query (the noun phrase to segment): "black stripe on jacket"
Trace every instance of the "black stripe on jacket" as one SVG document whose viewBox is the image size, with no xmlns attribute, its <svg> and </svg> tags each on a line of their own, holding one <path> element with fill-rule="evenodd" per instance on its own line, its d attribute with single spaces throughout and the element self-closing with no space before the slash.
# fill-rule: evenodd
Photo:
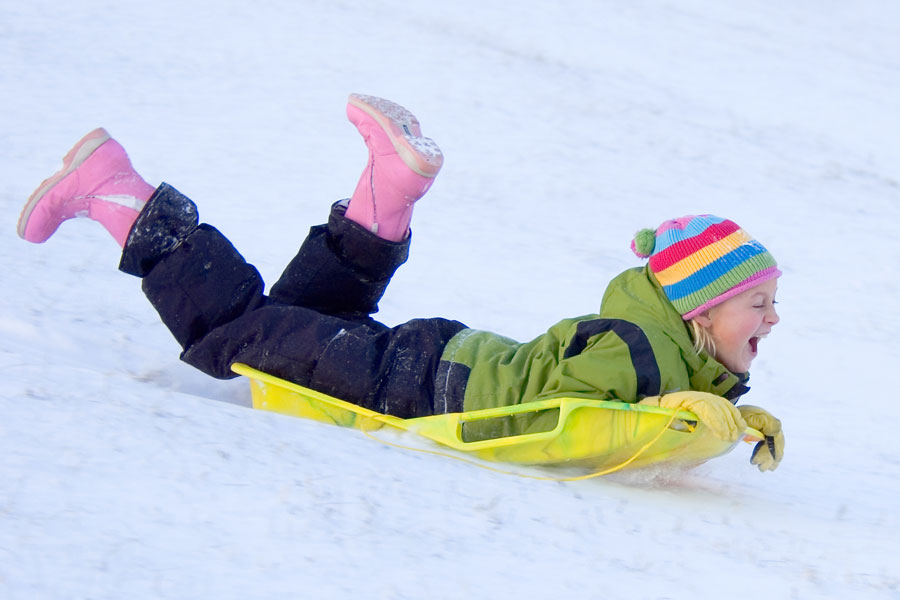
<svg viewBox="0 0 900 600">
<path fill-rule="evenodd" d="M 564 358 L 571 358 L 583 352 L 590 338 L 600 334 L 612 331 L 627 345 L 637 378 L 637 393 L 638 399 L 645 397 L 659 395 L 661 390 L 661 376 L 651 344 L 642 329 L 633 323 L 618 319 L 596 319 L 580 322 L 576 327 L 576 332 L 564 354 Z"/>
</svg>

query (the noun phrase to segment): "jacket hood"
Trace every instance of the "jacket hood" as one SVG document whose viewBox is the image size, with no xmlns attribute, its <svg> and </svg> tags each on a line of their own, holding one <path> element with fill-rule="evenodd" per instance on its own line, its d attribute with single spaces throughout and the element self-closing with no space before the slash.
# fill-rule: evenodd
<svg viewBox="0 0 900 600">
<path fill-rule="evenodd" d="M 745 384 L 750 374 L 734 374 L 706 352 L 697 352 L 687 324 L 666 296 L 662 288 L 647 266 L 627 270 L 612 280 L 606 290 L 601 304 L 600 313 L 602 317 L 621 319 L 635 323 L 651 336 L 654 331 L 666 337 L 679 348 L 683 362 L 687 367 L 692 389 L 711 392 L 734 401 L 750 389 Z"/>
</svg>

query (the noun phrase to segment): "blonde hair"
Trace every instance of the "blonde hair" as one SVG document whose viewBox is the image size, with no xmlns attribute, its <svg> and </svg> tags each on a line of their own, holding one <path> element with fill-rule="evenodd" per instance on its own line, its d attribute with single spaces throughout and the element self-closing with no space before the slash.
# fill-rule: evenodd
<svg viewBox="0 0 900 600">
<path fill-rule="evenodd" d="M 709 331 L 694 319 L 691 319 L 687 321 L 694 344 L 694 350 L 699 353 L 704 352 L 714 357 L 716 352 L 715 343 Z"/>
</svg>

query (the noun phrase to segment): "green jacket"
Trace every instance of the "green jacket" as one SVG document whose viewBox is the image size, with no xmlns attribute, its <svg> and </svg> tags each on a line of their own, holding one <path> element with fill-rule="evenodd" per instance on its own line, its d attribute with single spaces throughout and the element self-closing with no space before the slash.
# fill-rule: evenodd
<svg viewBox="0 0 900 600">
<path fill-rule="evenodd" d="M 523 343 L 485 331 L 465 329 L 452 338 L 442 354 L 435 390 L 436 406 L 443 400 L 457 404 L 461 395 L 465 411 L 510 405 L 562 396 L 635 402 L 645 397 L 683 390 L 703 391 L 733 399 L 748 389 L 741 383 L 746 377 L 738 377 L 709 355 L 695 352 L 688 327 L 647 268 L 635 268 L 624 272 L 611 281 L 604 295 L 599 313 L 563 320 L 532 341 Z M 480 433 L 470 432 L 466 438 L 476 439 L 552 429 L 556 419 L 555 414 L 539 413 L 525 417 L 492 421 L 479 425 Z"/>
</svg>

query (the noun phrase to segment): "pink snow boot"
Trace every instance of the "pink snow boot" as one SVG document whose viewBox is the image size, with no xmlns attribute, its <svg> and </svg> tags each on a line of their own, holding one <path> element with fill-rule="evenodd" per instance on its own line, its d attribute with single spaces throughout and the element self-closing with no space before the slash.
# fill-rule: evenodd
<svg viewBox="0 0 900 600">
<path fill-rule="evenodd" d="M 414 203 L 430 188 L 442 165 L 443 155 L 434 140 L 422 136 L 418 120 L 405 108 L 387 100 L 370 96 L 351 94 L 347 107 L 347 116 L 362 135 L 369 150 L 369 158 L 346 212 L 346 217 L 365 227 L 381 238 L 392 241 L 402 241 L 407 235 Z"/>
<path fill-rule="evenodd" d="M 44 181 L 29 198 L 21 213 L 18 223 L 18 234 L 27 241 L 41 243 L 50 238 L 62 222 L 75 217 L 87 217 L 102 224 L 122 248 L 138 213 L 155 190 L 135 172 L 125 151 L 104 129 L 98 128 L 84 136 L 64 157 L 62 169 Z"/>
</svg>

